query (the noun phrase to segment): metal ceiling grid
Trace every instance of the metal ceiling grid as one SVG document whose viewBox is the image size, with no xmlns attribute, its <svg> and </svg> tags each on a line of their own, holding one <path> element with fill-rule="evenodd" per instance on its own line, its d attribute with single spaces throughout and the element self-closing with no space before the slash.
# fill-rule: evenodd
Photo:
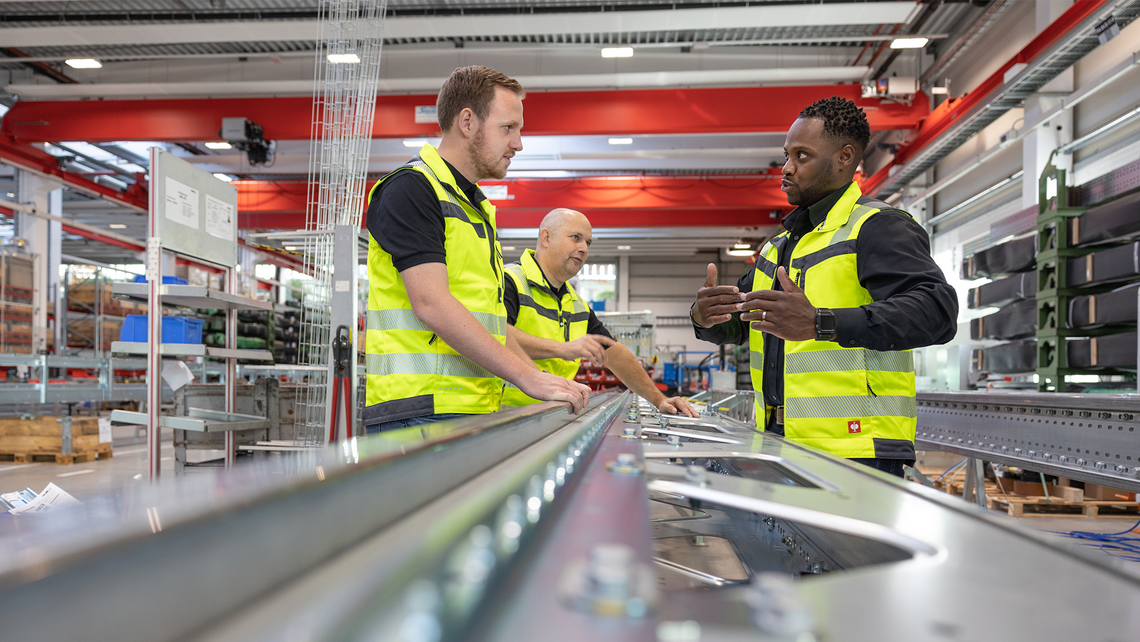
<svg viewBox="0 0 1140 642">
<path fill-rule="evenodd" d="M 900 190 L 1009 110 L 1020 105 L 1026 98 L 1100 44 L 1094 32 L 1096 24 L 1111 13 L 1122 29 L 1131 23 L 1140 13 L 1140 0 L 1118 0 L 1109 10 L 1099 12 L 1069 39 L 1053 48 L 1031 64 L 1013 79 L 988 103 L 981 105 L 965 116 L 946 134 L 930 144 L 912 159 L 904 164 L 884 182 L 878 193 L 878 197 L 886 197 Z"/>
</svg>

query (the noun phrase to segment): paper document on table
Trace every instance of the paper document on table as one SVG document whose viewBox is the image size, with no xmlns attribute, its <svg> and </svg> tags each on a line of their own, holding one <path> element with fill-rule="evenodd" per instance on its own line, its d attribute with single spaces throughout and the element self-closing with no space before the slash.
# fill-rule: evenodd
<svg viewBox="0 0 1140 642">
<path fill-rule="evenodd" d="M 34 499 L 26 504 L 16 507 L 9 511 L 10 514 L 42 513 L 68 506 L 81 504 L 76 499 L 53 483 L 49 483 L 47 487 Z"/>
</svg>

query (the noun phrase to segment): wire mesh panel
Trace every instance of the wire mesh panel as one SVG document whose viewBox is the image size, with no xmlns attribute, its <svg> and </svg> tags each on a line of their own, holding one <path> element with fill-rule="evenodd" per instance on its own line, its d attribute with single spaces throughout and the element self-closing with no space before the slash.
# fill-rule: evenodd
<svg viewBox="0 0 1140 642">
<path fill-rule="evenodd" d="M 304 271 L 313 278 L 306 283 L 302 297 L 302 315 L 298 349 L 299 364 L 329 367 L 331 334 L 329 313 L 332 299 L 333 231 L 336 225 L 360 225 L 363 212 L 377 81 L 379 77 L 383 24 L 387 0 L 323 0 L 319 7 L 321 30 L 316 49 L 315 79 L 307 202 Z M 310 445 L 323 444 L 327 438 L 326 417 L 328 370 L 313 370 L 303 399 L 299 399 L 298 440 Z"/>
<path fill-rule="evenodd" d="M 645 310 L 636 312 L 597 312 L 596 316 L 613 336 L 615 340 L 624 345 L 639 358 L 649 359 L 654 356 L 656 341 L 655 342 L 656 315 L 651 311 Z"/>
</svg>

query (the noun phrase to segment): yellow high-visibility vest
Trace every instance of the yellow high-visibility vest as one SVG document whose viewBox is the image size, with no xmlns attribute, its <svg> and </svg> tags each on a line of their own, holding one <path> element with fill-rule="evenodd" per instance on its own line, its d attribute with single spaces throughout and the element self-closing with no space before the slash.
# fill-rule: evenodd
<svg viewBox="0 0 1140 642">
<path fill-rule="evenodd" d="M 518 316 L 515 327 L 533 336 L 561 342 L 572 341 L 586 335 L 591 310 L 568 282 L 565 293 L 560 298 L 547 281 L 535 259 L 533 250 L 527 249 L 519 262 L 506 265 L 506 274 L 515 284 L 519 297 Z M 571 360 L 550 358 L 535 361 L 539 368 L 547 372 L 573 380 L 578 370 L 581 359 Z M 506 381 L 503 399 L 503 406 L 522 406 L 541 402 L 526 395 L 511 383 Z"/>
<path fill-rule="evenodd" d="M 414 315 L 404 283 L 389 254 L 370 235 L 368 257 L 369 287 L 366 338 L 366 404 L 363 423 L 370 425 L 438 413 L 484 414 L 500 410 L 503 380 L 456 352 Z M 369 201 L 386 180 L 400 171 L 417 171 L 428 179 L 441 205 L 445 219 L 446 263 L 450 293 L 503 345 L 506 341 L 506 312 L 503 302 L 503 267 L 501 249 L 496 233 L 495 207 L 485 200 L 474 206 L 457 186 L 453 175 L 434 147 L 425 144 L 418 158 L 380 179 L 369 193 Z"/>
<path fill-rule="evenodd" d="M 784 436 L 846 458 L 913 458 L 916 423 L 916 394 L 913 358 L 910 350 L 884 352 L 861 348 L 843 347 L 838 342 L 813 340 L 784 342 Z M 862 196 L 859 186 L 853 182 L 828 214 L 824 222 L 803 236 L 792 251 L 788 275 L 804 292 L 813 306 L 821 308 L 853 308 L 873 302 L 871 295 L 859 282 L 856 260 L 856 244 L 861 229 L 870 218 L 890 205 Z M 756 398 L 757 424 L 762 431 L 772 409 L 766 405 L 763 393 L 764 353 L 763 332 L 750 329 L 750 367 Z M 790 233 L 785 230 L 764 246 L 753 271 L 752 291 L 771 288 L 775 278 L 778 256 Z"/>
</svg>

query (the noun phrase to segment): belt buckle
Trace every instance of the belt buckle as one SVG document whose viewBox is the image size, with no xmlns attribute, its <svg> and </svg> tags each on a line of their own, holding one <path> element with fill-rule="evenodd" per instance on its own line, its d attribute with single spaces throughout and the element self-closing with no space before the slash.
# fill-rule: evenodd
<svg viewBox="0 0 1140 642">
<path fill-rule="evenodd" d="M 781 425 L 785 423 L 784 419 L 785 415 L 784 410 L 784 406 L 777 406 L 775 409 L 775 423 Z"/>
</svg>

